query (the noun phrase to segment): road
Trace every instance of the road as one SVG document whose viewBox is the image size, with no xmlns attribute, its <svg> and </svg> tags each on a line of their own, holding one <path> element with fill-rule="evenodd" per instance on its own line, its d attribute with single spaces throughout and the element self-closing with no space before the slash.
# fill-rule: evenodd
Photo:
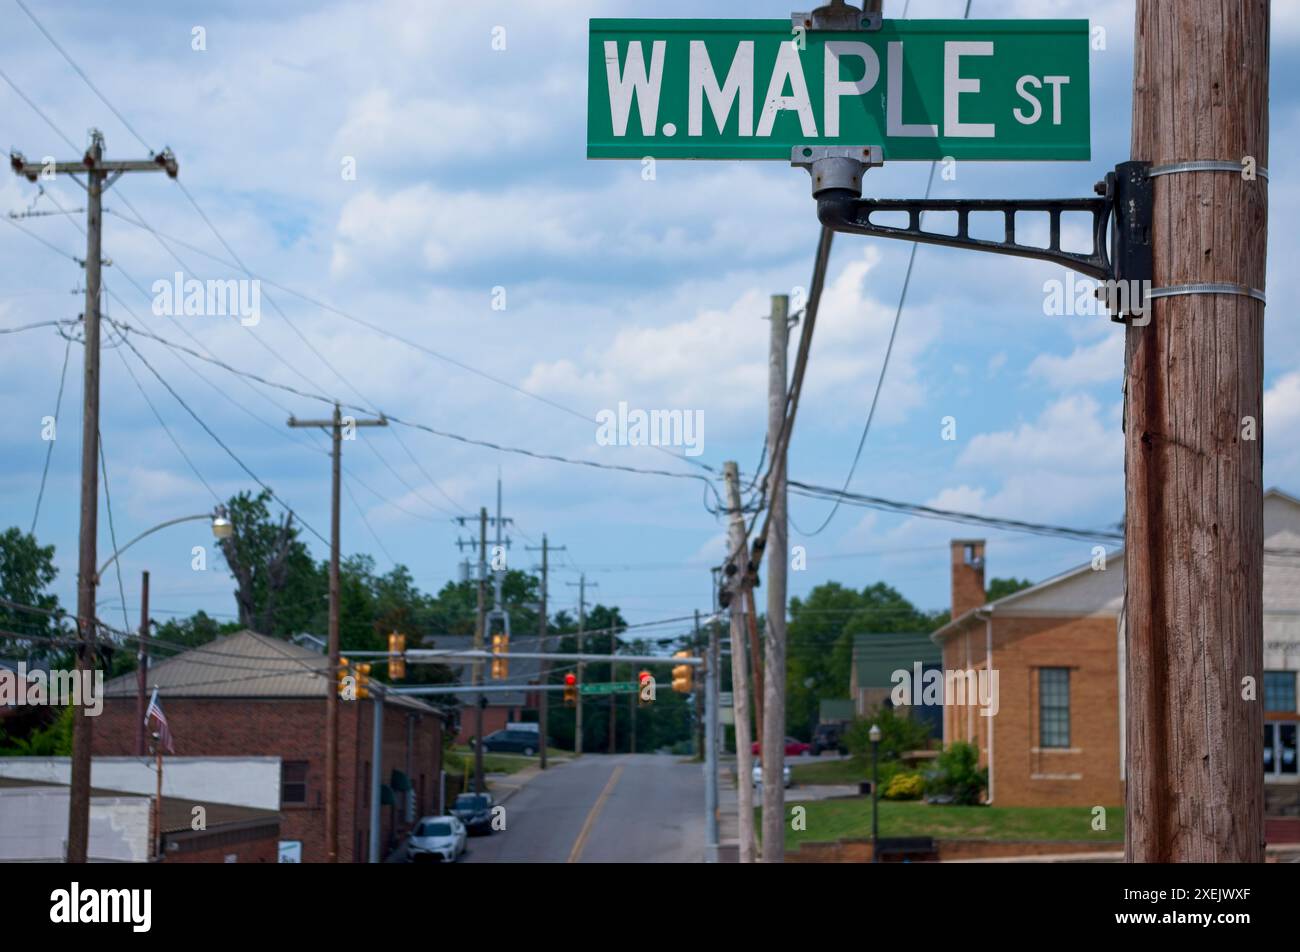
<svg viewBox="0 0 1300 952">
<path fill-rule="evenodd" d="M 465 862 L 626 862 L 633 863 L 702 862 L 704 855 L 704 780 L 701 766 L 674 756 L 641 754 L 605 756 L 589 755 L 548 770 L 536 777 L 505 803 L 507 830 L 471 838 Z"/>
</svg>

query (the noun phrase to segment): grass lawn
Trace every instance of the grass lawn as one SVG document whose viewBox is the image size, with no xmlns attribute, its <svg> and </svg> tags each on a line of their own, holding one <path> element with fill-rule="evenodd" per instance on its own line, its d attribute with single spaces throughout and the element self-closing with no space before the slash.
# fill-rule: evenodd
<svg viewBox="0 0 1300 952">
<path fill-rule="evenodd" d="M 936 838 L 976 838 L 996 840 L 1096 840 L 1123 842 L 1124 812 L 1120 807 L 1106 808 L 1106 831 L 1093 831 L 1091 807 L 1002 807 L 930 805 L 920 801 L 881 801 L 879 805 L 879 835 L 885 837 L 928 836 Z M 807 809 L 805 830 L 786 830 L 787 846 L 792 849 L 802 842 L 832 841 L 847 838 L 869 838 L 871 833 L 871 799 L 867 797 L 800 803 Z"/>
<path fill-rule="evenodd" d="M 792 782 L 796 784 L 811 785 L 854 784 L 870 778 L 870 766 L 851 758 L 791 764 Z"/>
<path fill-rule="evenodd" d="M 498 753 L 485 752 L 483 758 L 485 773 L 501 773 L 512 774 L 539 762 L 537 755 L 526 757 L 520 754 Z M 472 773 L 474 766 L 474 754 L 472 749 L 467 746 L 456 746 L 445 755 L 445 769 L 452 774 L 463 773 L 467 769 Z M 563 758 L 572 757 L 572 752 L 548 747 L 548 758 Z"/>
</svg>

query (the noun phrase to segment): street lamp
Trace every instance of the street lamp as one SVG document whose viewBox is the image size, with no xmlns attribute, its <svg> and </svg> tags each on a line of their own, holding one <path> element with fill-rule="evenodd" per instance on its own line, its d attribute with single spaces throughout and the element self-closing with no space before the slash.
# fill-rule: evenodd
<svg viewBox="0 0 1300 952">
<path fill-rule="evenodd" d="M 872 862 L 877 864 L 878 860 L 878 747 L 883 733 L 877 724 L 873 724 L 870 729 L 868 735 L 871 744 L 872 756 Z"/>
<path fill-rule="evenodd" d="M 150 535 L 164 528 L 185 522 L 196 521 L 209 521 L 214 538 L 222 540 L 232 537 L 234 528 L 224 505 L 218 505 L 212 512 L 175 518 L 161 523 L 138 535 L 112 554 L 96 572 L 95 582 L 98 586 L 104 572 L 123 553 L 137 542 Z"/>
</svg>

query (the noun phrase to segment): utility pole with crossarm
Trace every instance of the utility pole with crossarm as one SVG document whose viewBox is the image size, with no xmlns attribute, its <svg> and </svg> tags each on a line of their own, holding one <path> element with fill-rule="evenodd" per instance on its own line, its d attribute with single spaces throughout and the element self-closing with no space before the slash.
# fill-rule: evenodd
<svg viewBox="0 0 1300 952">
<path fill-rule="evenodd" d="M 338 862 L 338 745 L 339 723 L 338 692 L 333 686 L 339 669 L 340 591 L 339 571 L 340 525 L 341 444 L 344 439 L 354 439 L 353 427 L 386 426 L 388 421 L 382 415 L 377 419 L 359 419 L 341 414 L 340 407 L 336 402 L 331 420 L 298 420 L 291 416 L 287 425 L 294 428 L 311 427 L 329 429 L 332 439 L 331 538 L 329 576 L 329 622 L 328 629 L 329 685 L 326 696 L 326 763 L 325 794 L 327 862 Z"/>
<path fill-rule="evenodd" d="M 83 317 L 85 353 L 83 395 L 77 621 L 80 641 L 76 657 L 77 678 L 95 665 L 96 641 L 95 596 L 97 578 L 96 557 L 99 446 L 100 308 L 102 245 L 102 196 L 123 173 L 164 171 L 174 179 L 179 167 L 169 148 L 146 160 L 105 161 L 103 133 L 92 129 L 90 146 L 80 161 L 56 162 L 50 157 L 37 164 L 29 163 L 19 151 L 10 153 L 12 170 L 34 183 L 58 175 L 71 175 L 87 192 L 87 249 L 85 262 L 85 305 Z M 67 863 L 87 862 L 89 823 L 92 724 L 87 713 L 73 718 Z"/>
</svg>

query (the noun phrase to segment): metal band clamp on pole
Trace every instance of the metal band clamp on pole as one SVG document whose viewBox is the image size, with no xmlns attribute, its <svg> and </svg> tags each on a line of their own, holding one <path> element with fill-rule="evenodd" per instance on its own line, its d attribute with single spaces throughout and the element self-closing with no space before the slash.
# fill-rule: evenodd
<svg viewBox="0 0 1300 952">
<path fill-rule="evenodd" d="M 1219 294 L 1245 296 L 1266 303 L 1264 291 L 1244 285 L 1226 282 L 1202 282 L 1149 289 L 1147 293 L 1148 299 L 1189 295 L 1215 295 Z"/>
<path fill-rule="evenodd" d="M 1194 160 L 1190 161 L 1153 166 L 1148 172 L 1148 177 L 1155 177 L 1163 175 L 1197 172 L 1219 171 L 1240 174 L 1243 170 L 1241 163 L 1228 160 Z M 1255 175 L 1267 182 L 1269 177 L 1267 168 L 1259 167 L 1255 170 Z"/>
</svg>

